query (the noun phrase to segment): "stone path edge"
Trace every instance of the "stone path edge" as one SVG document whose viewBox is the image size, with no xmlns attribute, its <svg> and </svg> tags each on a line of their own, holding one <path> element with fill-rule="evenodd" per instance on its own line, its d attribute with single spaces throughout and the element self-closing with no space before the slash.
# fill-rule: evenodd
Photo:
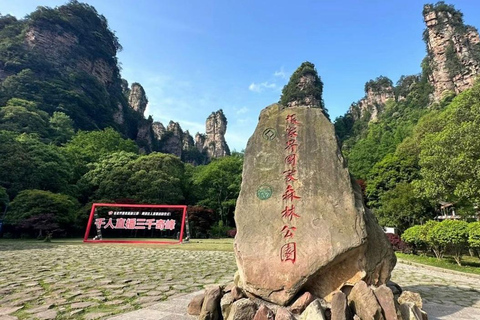
<svg viewBox="0 0 480 320">
<path fill-rule="evenodd" d="M 409 261 L 397 258 L 397 262 L 400 263 L 414 266 L 435 271 L 440 272 L 458 275 L 480 279 L 480 275 L 452 270 L 428 265 Z"/>
</svg>

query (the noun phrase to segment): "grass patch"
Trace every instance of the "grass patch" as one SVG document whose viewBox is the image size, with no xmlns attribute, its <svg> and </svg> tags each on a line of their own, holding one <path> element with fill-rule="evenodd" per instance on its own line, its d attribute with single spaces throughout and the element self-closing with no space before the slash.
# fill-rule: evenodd
<svg viewBox="0 0 480 320">
<path fill-rule="evenodd" d="M 0 250 L 2 245 L 14 246 L 18 246 L 27 250 L 30 247 L 44 247 L 60 245 L 73 245 L 96 246 L 124 246 L 148 248 L 153 248 L 161 250 L 167 249 L 178 250 L 201 251 L 216 251 L 233 252 L 233 238 L 211 239 L 192 239 L 188 242 L 180 244 L 126 244 L 104 243 L 83 243 L 83 239 L 77 239 L 54 239 L 49 243 L 45 243 L 41 241 L 30 239 L 0 239 Z M 151 239 L 134 239 L 137 240 L 153 240 Z M 159 241 L 164 239 L 158 239 Z"/>
<path fill-rule="evenodd" d="M 436 259 L 435 257 L 423 255 L 419 255 L 405 254 L 397 252 L 397 258 L 401 259 L 405 261 L 413 262 L 436 267 L 462 272 L 480 275 L 480 259 L 475 257 L 465 256 L 462 257 L 462 266 L 458 266 L 457 264 L 451 256 L 446 256 L 441 260 Z"/>
</svg>

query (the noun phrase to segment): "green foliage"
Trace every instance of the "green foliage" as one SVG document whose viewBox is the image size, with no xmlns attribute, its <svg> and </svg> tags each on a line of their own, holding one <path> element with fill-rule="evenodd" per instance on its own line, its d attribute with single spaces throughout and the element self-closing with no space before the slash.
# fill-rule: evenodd
<svg viewBox="0 0 480 320">
<path fill-rule="evenodd" d="M 134 142 L 131 140 L 124 139 L 120 133 L 111 128 L 107 128 L 101 131 L 93 131 L 89 132 L 83 131 L 79 131 L 65 146 L 65 150 L 75 167 L 76 173 L 76 177 L 79 177 L 88 171 L 87 164 L 99 161 L 104 157 L 112 153 L 122 151 L 136 153 L 138 153 L 138 149 Z"/>
<path fill-rule="evenodd" d="M 0 214 L 3 214 L 3 212 L 6 206 L 8 205 L 9 201 L 9 197 L 5 188 L 0 186 Z"/>
<path fill-rule="evenodd" d="M 210 237 L 215 238 L 225 238 L 227 235 L 227 231 L 231 229 L 230 227 L 224 225 L 223 221 L 221 220 L 216 223 L 217 224 L 212 225 L 209 231 L 209 233 Z"/>
<path fill-rule="evenodd" d="M 62 228 L 66 230 L 72 228 L 76 218 L 76 212 L 79 206 L 78 202 L 72 197 L 62 194 L 56 194 L 48 191 L 38 190 L 25 190 L 20 192 L 11 203 L 6 219 L 6 223 L 13 225 L 17 225 L 30 218 L 45 214 L 52 214 L 54 217 L 54 222 L 56 223 Z"/>
<path fill-rule="evenodd" d="M 299 68 L 293 73 L 287 85 L 284 86 L 279 103 L 285 106 L 287 106 L 289 102 L 297 101 L 301 103 L 305 102 L 305 98 L 312 98 L 317 103 L 319 108 L 322 108 L 324 114 L 328 117 L 328 110 L 325 108 L 322 95 L 323 93 L 323 83 L 318 75 L 317 71 L 314 64 L 310 62 L 303 62 Z M 313 82 L 306 85 L 304 84 L 300 84 L 300 79 L 305 76 L 309 76 L 313 77 Z"/>
<path fill-rule="evenodd" d="M 238 156 L 229 156 L 213 160 L 210 164 L 196 167 L 192 175 L 192 183 L 193 193 L 199 204 L 214 209 L 217 215 L 217 220 L 222 220 L 225 225 L 233 224 L 233 212 L 240 189 L 243 163 L 243 158 Z"/>
<path fill-rule="evenodd" d="M 429 236 L 428 238 L 432 245 L 438 248 L 445 248 L 451 250 L 457 264 L 461 266 L 461 258 L 463 250 L 467 249 L 468 243 L 468 224 L 464 221 L 449 220 L 445 220 L 440 223 L 436 224 L 429 232 Z M 441 254 L 436 256 L 440 258 L 443 256 Z"/>
<path fill-rule="evenodd" d="M 52 117 L 49 120 L 50 127 L 52 132 L 53 141 L 58 145 L 64 144 L 72 138 L 75 133 L 73 127 L 73 122 L 71 118 L 62 112 L 54 112 Z"/>
<path fill-rule="evenodd" d="M 38 109 L 36 103 L 16 98 L 13 98 L 8 100 L 5 106 L 0 107 L 0 130 L 7 130 L 19 133 L 35 133 L 44 138 L 49 137 L 48 124 L 49 117 L 47 113 Z"/>
<path fill-rule="evenodd" d="M 179 204 L 184 202 L 183 188 L 185 183 L 184 180 L 184 164 L 175 156 L 158 153 L 152 153 L 148 155 L 138 156 L 132 153 L 122 152 L 110 154 L 100 161 L 94 164 L 89 172 L 84 175 L 79 183 L 84 186 L 88 187 L 92 193 L 91 200 L 107 199 L 112 200 L 129 198 L 138 203 Z"/>
<path fill-rule="evenodd" d="M 35 136 L 24 134 L 18 135 L 12 132 L 4 131 L 0 131 L 0 186 L 6 188 L 10 196 L 13 197 L 22 190 L 29 189 L 38 189 L 49 190 L 53 192 L 68 192 L 69 186 L 72 176 L 72 164 L 68 162 L 62 150 L 54 145 L 48 145 L 41 142 Z"/>
<path fill-rule="evenodd" d="M 393 88 L 393 82 L 388 77 L 382 76 L 378 76 L 375 80 L 371 80 L 366 83 L 364 88 L 365 92 L 372 91 L 376 93 L 381 93 L 385 92 L 391 88 Z"/>
<path fill-rule="evenodd" d="M 434 118 L 439 121 L 434 128 L 426 131 L 420 145 L 421 151 L 419 160 L 422 178 L 417 184 L 418 190 L 431 199 L 451 201 L 455 202 L 460 201 L 473 203 L 480 199 L 480 162 L 480 128 L 478 124 L 480 120 L 480 85 L 476 84 L 473 88 L 464 92 L 455 98 L 447 109 Z"/>
<path fill-rule="evenodd" d="M 468 224 L 468 243 L 471 248 L 476 248 L 477 250 L 480 249 L 480 222 L 473 222 Z"/>
<path fill-rule="evenodd" d="M 419 197 L 415 192 L 414 187 L 408 183 L 398 183 L 396 187 L 385 192 L 380 199 L 381 206 L 377 209 L 374 212 L 378 219 L 380 225 L 384 226 L 395 227 L 402 231 L 409 227 L 422 222 L 432 217 L 428 214 L 431 210 L 428 201 Z"/>
<path fill-rule="evenodd" d="M 449 76 L 452 78 L 459 74 L 463 71 L 464 67 L 462 63 L 456 53 L 455 50 L 454 44 L 452 40 L 450 40 L 445 50 L 445 56 L 446 60 L 445 65 L 449 73 Z"/>
<path fill-rule="evenodd" d="M 416 253 L 416 250 L 425 246 L 426 244 L 422 238 L 422 230 L 423 226 L 421 225 L 416 225 L 409 228 L 404 231 L 401 237 L 403 241 L 413 248 L 413 252 Z"/>
</svg>

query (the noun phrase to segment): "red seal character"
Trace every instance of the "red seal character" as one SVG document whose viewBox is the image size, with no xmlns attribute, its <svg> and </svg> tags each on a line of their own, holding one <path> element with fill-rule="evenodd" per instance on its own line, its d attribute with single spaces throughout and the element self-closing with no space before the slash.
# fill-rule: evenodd
<svg viewBox="0 0 480 320">
<path fill-rule="evenodd" d="M 282 218 L 285 218 L 290 220 L 288 221 L 292 221 L 293 217 L 297 218 L 301 217 L 295 212 L 295 206 L 293 205 L 289 206 L 285 206 L 285 208 L 282 212 Z"/>
<path fill-rule="evenodd" d="M 287 137 L 290 138 L 294 139 L 296 138 L 298 134 L 297 133 L 297 127 L 292 126 L 288 126 L 286 129 Z"/>
<path fill-rule="evenodd" d="M 290 154 L 285 157 L 285 162 L 287 165 L 291 165 L 293 167 L 297 166 L 296 165 L 297 159 L 297 155 L 295 154 Z"/>
<path fill-rule="evenodd" d="M 284 238 L 290 238 L 294 237 L 294 231 L 296 231 L 296 227 L 293 227 L 285 225 L 284 226 L 282 229 L 282 233 L 284 234 Z"/>
<path fill-rule="evenodd" d="M 281 254 L 281 261 L 283 262 L 290 261 L 293 263 L 295 263 L 296 259 L 296 244 L 295 242 L 291 242 L 282 246 L 280 256 Z"/>
<path fill-rule="evenodd" d="M 302 198 L 298 196 L 295 194 L 295 191 L 292 185 L 287 185 L 287 186 L 286 190 L 282 196 L 282 199 L 289 201 L 287 200 L 293 201 L 294 199 L 298 199 Z"/>
<path fill-rule="evenodd" d="M 300 124 L 296 118 L 296 114 L 288 114 L 286 118 L 286 122 L 290 124 Z"/>
<path fill-rule="evenodd" d="M 295 153 L 297 150 L 298 144 L 296 139 L 290 139 L 288 140 L 287 140 L 285 149 L 288 150 L 289 153 Z"/>
<path fill-rule="evenodd" d="M 285 179 L 286 183 L 288 183 L 297 180 L 294 176 L 295 175 L 297 171 L 293 168 L 291 169 L 289 169 L 283 172 Z"/>
</svg>

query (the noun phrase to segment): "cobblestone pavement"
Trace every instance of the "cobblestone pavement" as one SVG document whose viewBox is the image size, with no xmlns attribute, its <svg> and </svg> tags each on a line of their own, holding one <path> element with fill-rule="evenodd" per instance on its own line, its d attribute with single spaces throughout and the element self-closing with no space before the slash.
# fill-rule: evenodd
<svg viewBox="0 0 480 320">
<path fill-rule="evenodd" d="M 233 252 L 207 251 L 190 251 L 152 247 L 109 245 L 66 245 L 5 242 L 0 242 L 0 320 L 29 319 L 90 319 L 105 318 L 112 315 L 155 306 L 170 297 L 199 290 L 208 284 L 230 282 L 236 269 Z M 392 280 L 401 285 L 403 289 L 421 293 L 424 300 L 424 308 L 429 314 L 430 319 L 480 319 L 480 278 L 440 272 L 425 268 L 399 263 L 393 273 Z"/>
<path fill-rule="evenodd" d="M 147 247 L 93 244 L 95 245 L 66 245 L 23 243 L 0 243 L 0 320 L 21 319 L 95 319 L 150 306 L 173 295 L 200 290 L 207 284 L 230 282 L 236 269 L 233 252 L 175 250 L 156 247 L 152 248 Z"/>
</svg>

